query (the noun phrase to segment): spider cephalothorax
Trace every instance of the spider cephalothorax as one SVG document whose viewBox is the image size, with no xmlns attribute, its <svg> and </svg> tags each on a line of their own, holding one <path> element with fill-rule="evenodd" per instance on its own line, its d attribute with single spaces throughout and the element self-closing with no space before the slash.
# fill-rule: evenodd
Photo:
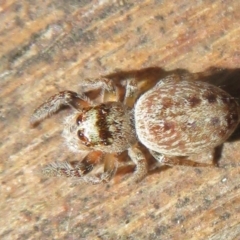
<svg viewBox="0 0 240 240">
<path fill-rule="evenodd" d="M 74 112 L 71 116 L 67 117 L 65 121 L 65 128 L 63 134 L 67 141 L 68 145 L 72 150 L 77 152 L 83 149 L 90 150 L 97 150 L 109 153 L 119 153 L 129 148 L 136 142 L 136 138 L 135 131 L 133 125 L 133 121 L 132 112 L 124 104 L 117 102 L 108 102 L 97 105 L 85 108 L 79 110 Z"/>
</svg>

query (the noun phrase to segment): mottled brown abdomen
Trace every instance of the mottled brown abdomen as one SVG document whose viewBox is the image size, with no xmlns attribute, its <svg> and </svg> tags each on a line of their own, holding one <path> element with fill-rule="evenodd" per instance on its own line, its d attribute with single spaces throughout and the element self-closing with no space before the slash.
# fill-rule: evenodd
<svg viewBox="0 0 240 240">
<path fill-rule="evenodd" d="M 198 81 L 182 81 L 178 82 L 173 79 L 167 79 L 160 82 L 153 88 L 140 97 L 135 106 L 135 121 L 136 131 L 140 141 L 148 148 L 157 152 L 172 156 L 187 156 L 193 154 L 198 153 L 207 149 L 211 149 L 221 144 L 231 135 L 238 125 L 240 117 L 239 107 L 236 101 L 229 94 L 217 87 L 207 83 Z"/>
</svg>

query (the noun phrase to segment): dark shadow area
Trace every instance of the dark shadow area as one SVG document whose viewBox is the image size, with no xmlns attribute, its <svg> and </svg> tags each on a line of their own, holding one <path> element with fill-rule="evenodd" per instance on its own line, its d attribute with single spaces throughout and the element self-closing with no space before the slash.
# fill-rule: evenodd
<svg viewBox="0 0 240 240">
<path fill-rule="evenodd" d="M 149 89 L 154 86 L 157 82 L 167 76 L 174 74 L 178 75 L 180 80 L 194 80 L 205 81 L 215 85 L 219 87 L 224 90 L 237 99 L 240 104 L 240 69 L 228 69 L 218 68 L 212 67 L 203 72 L 194 73 L 190 73 L 190 72 L 184 69 L 178 69 L 170 71 L 165 71 L 164 69 L 157 67 L 151 67 L 139 70 L 122 71 L 106 75 L 104 77 L 112 79 L 116 82 L 120 82 L 127 79 L 133 78 L 137 79 L 138 82 L 145 81 L 149 84 Z"/>
<path fill-rule="evenodd" d="M 219 162 L 221 158 L 223 149 L 223 144 L 220 144 L 222 145 L 216 147 L 214 151 L 213 160 L 213 164 L 215 167 L 219 167 Z"/>
</svg>

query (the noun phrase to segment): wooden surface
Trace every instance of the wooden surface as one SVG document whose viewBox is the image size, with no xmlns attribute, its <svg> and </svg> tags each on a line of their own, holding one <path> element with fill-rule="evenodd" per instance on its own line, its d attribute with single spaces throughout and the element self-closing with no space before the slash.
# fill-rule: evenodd
<svg viewBox="0 0 240 240">
<path fill-rule="evenodd" d="M 142 182 L 135 184 L 130 181 L 131 173 L 120 174 L 108 184 L 94 186 L 83 184 L 74 187 L 65 179 L 44 179 L 40 173 L 42 166 L 53 161 L 78 160 L 78 156 L 71 154 L 64 144 L 61 135 L 63 117 L 69 113 L 67 109 L 47 120 L 36 128 L 29 128 L 29 118 L 34 109 L 47 98 L 57 92 L 66 89 L 78 91 L 81 87 L 81 79 L 111 74 L 118 78 L 127 77 L 129 72 L 139 78 L 154 79 L 177 69 L 192 72 L 200 72 L 209 76 L 208 80 L 226 89 L 237 99 L 240 95 L 240 76 L 238 68 L 240 64 L 240 2 L 236 0 L 189 1 L 165 0 L 161 1 L 141 0 L 132 1 L 74 0 L 67 1 L 57 0 L 35 1 L 19 0 L 1 0 L 0 5 L 0 127 L 1 134 L 0 149 L 0 204 L 1 208 L 0 227 L 0 239 L 168 239 L 204 239 L 221 240 L 240 239 L 240 132 L 236 131 L 231 140 L 224 144 L 219 163 L 220 167 L 204 168 L 188 166 L 162 167 L 152 172 Z M 229 69 L 220 71 L 216 70 L 207 71 L 210 67 Z"/>
</svg>

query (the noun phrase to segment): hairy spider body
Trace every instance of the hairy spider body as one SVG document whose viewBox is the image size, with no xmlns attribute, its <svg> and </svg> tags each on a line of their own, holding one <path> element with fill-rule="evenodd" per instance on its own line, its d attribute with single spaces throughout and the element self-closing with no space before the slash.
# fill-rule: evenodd
<svg viewBox="0 0 240 240">
<path fill-rule="evenodd" d="M 162 164 L 170 164 L 169 157 L 176 156 L 190 156 L 197 153 L 208 151 L 223 143 L 232 133 L 236 128 L 240 119 L 240 113 L 238 103 L 229 94 L 215 86 L 204 82 L 196 81 L 180 81 L 174 76 L 169 76 L 159 82 L 151 89 L 145 93 L 137 100 L 138 94 L 135 79 L 127 81 L 125 99 L 121 102 L 92 103 L 83 92 L 79 94 L 69 91 L 60 92 L 52 97 L 35 110 L 30 122 L 34 125 L 58 111 L 62 105 L 71 106 L 74 110 L 72 114 L 66 118 L 63 134 L 70 149 L 75 152 L 82 153 L 82 158 L 80 163 L 76 165 L 56 162 L 48 166 L 45 171 L 48 175 L 74 177 L 94 184 L 110 180 L 114 175 L 117 169 L 117 161 L 118 153 L 128 150 L 129 156 L 136 165 L 135 179 L 140 181 L 147 173 L 147 160 L 138 145 L 138 141 L 148 148 L 153 157 Z M 117 91 L 113 81 L 103 78 L 95 81 L 86 79 L 84 83 L 90 89 L 102 88 L 101 95 L 103 98 L 105 91 Z M 104 172 L 98 176 L 86 174 L 92 170 L 92 165 L 101 158 L 104 153 Z M 136 100 L 135 106 L 131 105 Z"/>
<path fill-rule="evenodd" d="M 65 128 L 63 134 L 70 149 L 76 152 L 82 151 L 84 148 L 88 151 L 98 150 L 103 152 L 110 153 L 121 153 L 129 148 L 137 141 L 134 129 L 132 114 L 130 109 L 123 104 L 119 102 L 107 102 L 91 107 L 83 108 L 78 111 L 74 112 L 71 116 L 67 117 L 65 123 Z"/>
<path fill-rule="evenodd" d="M 149 149 L 169 156 L 187 156 L 212 149 L 221 144 L 231 135 L 236 128 L 239 122 L 240 114 L 238 105 L 234 98 L 219 88 L 208 83 L 197 81 L 185 81 L 177 82 L 170 80 L 161 81 L 153 88 L 140 97 L 135 106 L 135 126 L 139 140 Z"/>
</svg>

